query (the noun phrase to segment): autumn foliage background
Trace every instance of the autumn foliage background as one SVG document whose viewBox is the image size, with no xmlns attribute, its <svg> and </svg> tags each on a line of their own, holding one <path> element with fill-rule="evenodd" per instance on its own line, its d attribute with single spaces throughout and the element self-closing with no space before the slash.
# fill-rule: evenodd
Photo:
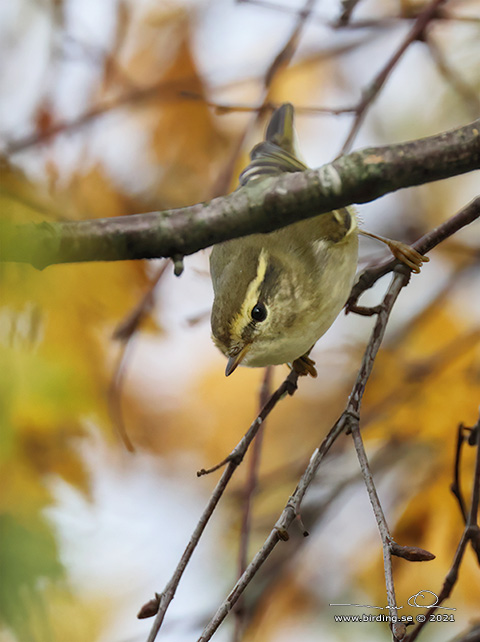
<svg viewBox="0 0 480 642">
<path fill-rule="evenodd" d="M 134 619 L 139 606 L 165 585 L 216 480 L 214 476 L 196 479 L 195 470 L 221 461 L 245 432 L 257 410 L 262 371 L 242 369 L 226 380 L 223 358 L 210 343 L 208 315 L 212 299 L 207 251 L 186 258 L 181 279 L 161 261 L 59 265 L 40 272 L 27 265 L 0 264 L 0 461 L 0 638 L 1 642 L 127 642 L 145 639 L 149 624 Z M 34 2 L 15 0 L 0 7 L 1 159 L 0 205 L 3 217 L 20 221 L 101 218 L 188 205 L 232 190 L 253 144 L 262 136 L 265 119 L 234 107 L 291 101 L 298 107 L 297 128 L 304 159 L 313 167 L 334 158 L 345 140 L 353 116 L 316 112 L 315 107 L 351 106 L 403 38 L 422 2 L 360 1 L 352 19 L 389 19 L 372 28 L 333 29 L 326 24 L 340 13 L 338 2 L 317 2 L 314 16 L 301 27 L 291 60 L 268 69 L 287 41 L 303 2 L 259 4 L 221 0 L 181 2 Z M 398 559 L 394 568 L 398 602 L 408 613 L 407 598 L 423 588 L 438 594 L 464 526 L 451 491 L 457 426 L 476 424 L 480 399 L 480 229 L 477 223 L 442 245 L 399 298 L 367 392 L 361 422 L 380 495 L 397 542 L 423 547 L 437 555 L 433 562 L 413 564 Z M 244 640 L 389 640 L 386 626 L 334 624 L 333 613 L 357 611 L 329 607 L 329 603 L 385 604 L 381 547 L 350 439 L 342 438 L 322 469 L 304 507 L 303 521 L 312 535 L 305 541 L 299 531 L 279 547 L 245 597 L 249 624 Z M 436 133 L 472 120 L 480 111 L 480 17 L 478 1 L 447 2 L 445 12 L 465 19 L 437 19 L 430 25 L 427 41 L 413 43 L 369 111 L 354 146 L 392 143 Z M 373 320 L 343 314 L 314 350 L 320 377 L 301 381 L 297 395 L 282 402 L 267 422 L 249 553 L 254 554 L 275 521 L 311 453 L 343 409 Z M 194 640 L 235 579 L 245 465 L 238 472 L 181 585 L 162 635 L 164 640 Z M 390 195 L 359 209 L 368 230 L 410 242 L 448 218 L 477 194 L 478 172 Z M 456 624 L 431 625 L 422 640 L 448 640 L 478 617 L 480 574 L 473 551 L 468 550 L 450 606 L 455 607 Z M 361 265 L 383 256 L 383 249 L 365 241 L 361 248 Z M 471 489 L 473 453 L 466 452 L 462 478 L 465 490 Z M 387 284 L 383 281 L 365 297 L 366 303 L 377 303 Z M 137 452 L 128 453 L 117 433 L 123 425 Z M 231 622 L 218 633 L 219 640 L 231 639 Z M 131 316 L 146 295 L 140 320 Z M 278 367 L 273 382 L 280 382 L 287 370 Z"/>
</svg>

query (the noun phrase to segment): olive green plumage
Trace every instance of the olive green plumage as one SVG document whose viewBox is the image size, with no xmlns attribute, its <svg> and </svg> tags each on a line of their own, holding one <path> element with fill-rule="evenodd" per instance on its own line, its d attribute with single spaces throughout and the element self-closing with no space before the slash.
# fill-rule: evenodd
<svg viewBox="0 0 480 642">
<path fill-rule="evenodd" d="M 305 354 L 330 326 L 346 302 L 355 276 L 358 251 L 358 229 L 354 211 L 341 209 L 299 222 L 268 234 L 257 234 L 225 242 L 214 247 L 211 254 L 210 265 L 215 297 L 211 318 L 213 339 L 218 348 L 229 358 L 227 375 L 240 363 L 251 366 L 263 366 L 294 362 Z M 240 183 L 245 186 L 252 181 L 260 181 L 265 176 L 275 176 L 285 172 L 303 171 L 306 167 L 295 154 L 293 122 L 294 112 L 292 105 L 284 104 L 274 112 L 267 129 L 265 140 L 256 146 L 251 153 L 251 162 L 240 176 Z"/>
</svg>

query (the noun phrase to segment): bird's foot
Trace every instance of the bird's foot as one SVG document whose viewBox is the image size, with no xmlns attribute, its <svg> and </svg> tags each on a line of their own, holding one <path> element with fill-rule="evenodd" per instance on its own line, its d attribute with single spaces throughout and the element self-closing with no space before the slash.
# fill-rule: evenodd
<svg viewBox="0 0 480 642">
<path fill-rule="evenodd" d="M 316 379 L 317 373 L 315 366 L 315 362 L 306 354 L 293 361 L 291 365 L 292 369 L 300 376 L 305 376 L 309 375 Z"/>
<path fill-rule="evenodd" d="M 387 245 L 395 258 L 400 261 L 416 273 L 419 273 L 424 262 L 428 262 L 429 258 L 419 253 L 411 246 L 402 242 L 383 237 L 362 229 L 363 230 L 359 230 L 359 234 L 375 239 Z"/>
<path fill-rule="evenodd" d="M 399 241 L 388 239 L 387 245 L 394 256 L 396 258 L 410 268 L 414 273 L 419 273 L 423 263 L 429 261 L 429 257 L 422 255 L 411 246 Z"/>
</svg>

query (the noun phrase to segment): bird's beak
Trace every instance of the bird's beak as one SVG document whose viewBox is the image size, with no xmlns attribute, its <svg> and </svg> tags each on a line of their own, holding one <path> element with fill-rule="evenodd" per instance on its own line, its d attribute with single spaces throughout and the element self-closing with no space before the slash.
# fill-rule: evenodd
<svg viewBox="0 0 480 642">
<path fill-rule="evenodd" d="M 249 346 L 248 344 L 242 348 L 239 353 L 233 356 L 229 357 L 226 367 L 225 371 L 225 375 L 228 376 L 234 372 L 234 371 L 244 358 L 248 352 Z"/>
</svg>

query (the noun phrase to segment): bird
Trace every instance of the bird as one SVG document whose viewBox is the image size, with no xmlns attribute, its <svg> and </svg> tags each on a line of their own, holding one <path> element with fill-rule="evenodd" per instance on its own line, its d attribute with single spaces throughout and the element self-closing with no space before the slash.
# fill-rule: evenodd
<svg viewBox="0 0 480 642">
<path fill-rule="evenodd" d="M 333 323 L 348 299 L 355 277 L 358 260 L 358 234 L 372 237 L 388 245 L 393 253 L 416 272 L 427 259 L 409 246 L 359 229 L 357 216 L 353 207 L 345 207 L 300 221 L 266 234 L 254 234 L 216 244 L 210 255 L 210 270 L 214 293 L 211 319 L 212 341 L 228 359 L 225 372 L 228 377 L 240 364 L 253 367 L 287 364 L 300 375 L 317 376 L 315 362 L 308 356 L 311 348 Z M 252 149 L 250 163 L 239 176 L 240 186 L 246 186 L 286 172 L 299 172 L 307 169 L 296 148 L 293 105 L 285 102 L 275 110 L 266 129 L 265 139 Z"/>
</svg>

